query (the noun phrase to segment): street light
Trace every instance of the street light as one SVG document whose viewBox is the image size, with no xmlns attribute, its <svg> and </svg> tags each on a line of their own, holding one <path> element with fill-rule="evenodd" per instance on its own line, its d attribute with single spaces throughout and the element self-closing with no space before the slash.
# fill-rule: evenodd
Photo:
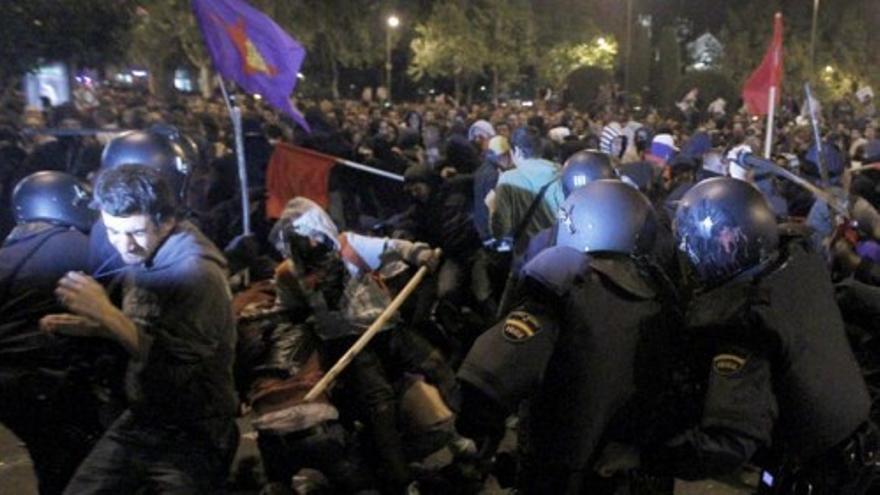
<svg viewBox="0 0 880 495">
<path fill-rule="evenodd" d="M 811 74 L 815 72 L 815 46 L 816 42 L 817 30 L 818 13 L 820 0 L 814 0 L 813 9 L 812 24 L 811 28 L 810 51 L 810 64 Z"/>
<path fill-rule="evenodd" d="M 630 97 L 630 82 L 631 75 L 630 68 L 632 48 L 632 28 L 633 0 L 627 0 L 626 23 L 627 24 L 626 31 L 626 48 L 625 59 L 624 82 L 624 90 L 628 100 Z"/>
<path fill-rule="evenodd" d="M 391 45 L 391 39 L 392 31 L 400 26 L 400 20 L 397 16 L 392 14 L 387 18 L 386 41 L 386 85 L 388 102 L 390 103 L 392 99 L 392 68 Z"/>
</svg>

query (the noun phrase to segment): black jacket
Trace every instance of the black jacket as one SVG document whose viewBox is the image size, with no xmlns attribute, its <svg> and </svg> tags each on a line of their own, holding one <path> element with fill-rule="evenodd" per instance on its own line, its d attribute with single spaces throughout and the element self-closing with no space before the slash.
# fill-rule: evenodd
<svg viewBox="0 0 880 495">
<path fill-rule="evenodd" d="M 123 291 L 123 312 L 137 325 L 140 352 L 131 358 L 126 379 L 126 391 L 135 417 L 141 421 L 177 425 L 196 425 L 203 420 L 215 418 L 231 418 L 236 414 L 237 403 L 233 385 L 233 362 L 236 339 L 235 325 L 231 305 L 231 295 L 226 278 L 226 263 L 220 251 L 189 222 L 180 222 L 149 261 L 128 268 Z"/>
<path fill-rule="evenodd" d="M 708 376 L 708 386 L 703 405 L 703 416 L 696 425 L 662 445 L 649 446 L 642 451 L 642 465 L 646 470 L 688 479 L 716 476 L 734 470 L 750 459 L 759 448 L 771 446 L 804 461 L 821 455 L 843 442 L 868 420 L 870 402 L 865 384 L 848 343 L 829 275 L 820 256 L 806 252 L 799 244 L 789 243 L 788 250 L 768 273 L 751 279 L 735 281 L 696 297 L 689 306 L 686 318 L 689 332 L 698 343 L 692 355 Z"/>
<path fill-rule="evenodd" d="M 433 185 L 433 190 L 427 203 L 413 205 L 402 215 L 397 227 L 409 233 L 417 240 L 425 242 L 432 246 L 442 248 L 445 256 L 457 259 L 466 259 L 481 247 L 481 241 L 473 221 L 472 187 L 473 183 L 470 176 L 460 176 Z"/>
<path fill-rule="evenodd" d="M 86 235 L 74 229 L 42 223 L 29 223 L 18 227 L 10 234 L 0 251 L 0 366 L 25 366 L 31 369 L 43 367 L 58 369 L 66 368 L 68 360 L 65 355 L 69 350 L 72 340 L 62 336 L 50 336 L 39 330 L 38 322 L 41 317 L 50 313 L 61 313 L 65 311 L 54 294 L 58 280 L 70 271 L 84 270 L 87 266 L 88 240 Z"/>
<path fill-rule="evenodd" d="M 622 411 L 635 392 L 637 381 L 644 378 L 637 359 L 643 334 L 662 330 L 665 318 L 655 282 L 626 257 L 591 257 L 568 247 L 552 247 L 543 251 L 523 269 L 530 288 L 527 301 L 478 339 L 460 368 L 459 377 L 471 390 L 478 390 L 501 410 L 512 413 L 521 400 L 528 400 L 527 431 L 528 438 L 520 484 L 525 493 L 592 493 L 593 483 L 600 483 L 591 473 L 600 445 L 618 413 Z M 466 403 L 462 405 L 462 421 L 466 423 L 468 414 L 483 414 Z M 465 402 L 474 395 L 464 394 Z"/>
</svg>

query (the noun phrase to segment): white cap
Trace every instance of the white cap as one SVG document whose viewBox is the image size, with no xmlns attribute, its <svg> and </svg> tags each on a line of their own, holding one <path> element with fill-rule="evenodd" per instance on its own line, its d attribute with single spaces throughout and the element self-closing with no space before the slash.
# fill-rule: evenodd
<svg viewBox="0 0 880 495">
<path fill-rule="evenodd" d="M 747 178 L 748 170 L 737 163 L 738 157 L 743 153 L 753 153 L 752 147 L 746 144 L 742 144 L 737 146 L 736 146 L 729 150 L 726 155 L 729 165 L 729 173 L 732 178 L 745 181 Z"/>
<path fill-rule="evenodd" d="M 480 119 L 473 123 L 468 130 L 468 140 L 473 141 L 478 137 L 490 138 L 496 135 L 494 128 L 488 121 Z"/>
<path fill-rule="evenodd" d="M 558 126 L 548 131 L 548 136 L 553 142 L 558 143 L 562 143 L 566 137 L 570 136 L 571 132 L 569 128 L 562 126 Z"/>
</svg>

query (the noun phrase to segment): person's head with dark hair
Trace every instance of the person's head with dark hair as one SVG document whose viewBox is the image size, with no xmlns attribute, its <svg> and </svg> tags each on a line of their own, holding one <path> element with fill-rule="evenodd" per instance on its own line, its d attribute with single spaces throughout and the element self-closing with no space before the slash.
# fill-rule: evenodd
<svg viewBox="0 0 880 495">
<path fill-rule="evenodd" d="M 543 155 L 543 143 L 540 131 L 537 127 L 531 126 L 517 128 L 513 133 L 510 140 L 515 159 L 522 159 L 541 158 Z"/>
<path fill-rule="evenodd" d="M 408 167 L 404 174 L 404 189 L 416 203 L 425 204 L 430 200 L 432 194 L 439 186 L 442 182 L 442 178 L 426 164 L 417 163 Z"/>
<path fill-rule="evenodd" d="M 276 142 L 283 140 L 284 136 L 283 131 L 279 125 L 273 124 L 267 124 L 265 128 L 265 133 L 267 138 L 270 142 L 274 144 Z"/>
<path fill-rule="evenodd" d="M 93 193 L 94 197 L 93 204 L 100 212 L 107 231 L 109 241 L 118 252 L 125 264 L 136 264 L 144 262 L 150 258 L 173 229 L 177 222 L 177 203 L 175 193 L 159 173 L 152 168 L 135 165 L 123 165 L 110 169 L 106 169 L 98 176 Z"/>
<path fill-rule="evenodd" d="M 327 116 L 318 106 L 312 106 L 307 109 L 304 114 L 304 118 L 311 128 L 313 132 L 323 135 L 331 134 L 334 130 L 333 125 L 328 121 Z"/>
<path fill-rule="evenodd" d="M 544 118 L 538 115 L 534 115 L 536 116 L 529 117 L 526 123 L 528 127 L 535 127 L 541 135 L 545 132 L 545 123 Z"/>
<path fill-rule="evenodd" d="M 584 148 L 589 149 L 596 150 L 600 150 L 600 138 L 595 134 L 590 133 L 584 137 L 583 141 L 585 145 Z"/>
</svg>

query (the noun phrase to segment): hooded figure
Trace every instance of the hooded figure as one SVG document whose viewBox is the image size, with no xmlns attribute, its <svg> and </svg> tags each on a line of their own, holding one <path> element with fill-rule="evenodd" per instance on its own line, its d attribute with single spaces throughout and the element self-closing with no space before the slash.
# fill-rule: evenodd
<svg viewBox="0 0 880 495">
<path fill-rule="evenodd" d="M 299 197 L 290 200 L 271 233 L 272 243 L 287 259 L 292 276 L 279 280 L 278 291 L 283 304 L 302 308 L 311 313 L 307 321 L 323 341 L 324 356 L 330 364 L 340 357 L 360 334 L 389 306 L 393 295 L 386 282 L 406 272 L 410 265 L 436 266 L 437 254 L 426 244 L 387 238 L 370 237 L 348 232 L 340 233 L 328 214 L 310 199 Z M 401 316 L 397 313 L 353 360 L 340 379 L 353 396 L 356 412 L 367 426 L 369 437 L 377 454 L 381 481 L 390 491 L 399 491 L 412 481 L 397 424 L 396 392 L 391 385 L 400 382 L 404 373 L 420 375 L 436 386 L 448 404 L 454 404 L 455 376 L 440 356 L 430 345 L 403 327 Z"/>
<path fill-rule="evenodd" d="M 294 263 L 296 269 L 301 273 L 312 273 L 320 268 L 324 275 L 334 274 L 332 279 L 339 292 L 338 297 L 333 298 L 338 304 L 344 321 L 343 325 L 319 326 L 318 331 L 322 338 L 327 339 L 360 334 L 378 317 L 391 301 L 391 295 L 372 274 L 377 275 L 383 279 L 391 279 L 405 272 L 409 266 L 434 263 L 434 253 L 427 244 L 396 239 L 365 236 L 351 232 L 340 233 L 330 216 L 316 203 L 304 197 L 298 197 L 289 201 L 270 234 L 270 239 L 279 252 Z M 326 278 L 315 282 L 326 287 L 330 280 Z M 309 240 L 314 242 L 315 246 L 306 246 Z M 344 275 L 337 269 L 344 268 Z"/>
</svg>

